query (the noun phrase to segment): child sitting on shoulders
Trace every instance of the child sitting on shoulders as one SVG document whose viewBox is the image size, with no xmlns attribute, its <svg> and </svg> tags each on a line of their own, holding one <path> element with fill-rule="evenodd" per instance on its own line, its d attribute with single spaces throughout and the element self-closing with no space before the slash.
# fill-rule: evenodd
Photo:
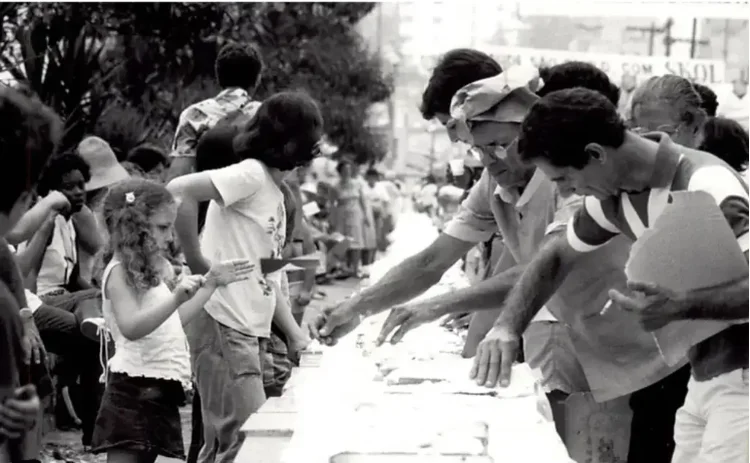
<svg viewBox="0 0 750 463">
<path fill-rule="evenodd" d="M 93 444 L 93 452 L 108 452 L 108 462 L 153 462 L 158 455 L 184 459 L 184 450 L 178 406 L 184 401 L 184 386 L 189 387 L 191 377 L 190 360 L 183 326 L 202 310 L 216 288 L 247 278 L 253 266 L 246 260 L 217 261 L 205 275 L 186 276 L 176 281 L 172 291 L 168 282 L 174 281 L 173 267 L 164 256 L 173 237 L 173 226 L 177 211 L 175 200 L 165 187 L 147 180 L 133 179 L 121 183 L 111 189 L 104 201 L 102 213 L 109 237 L 109 246 L 104 255 L 105 267 L 102 278 L 103 315 L 114 340 L 116 352 L 108 363 L 107 385 L 95 425 Z"/>
</svg>

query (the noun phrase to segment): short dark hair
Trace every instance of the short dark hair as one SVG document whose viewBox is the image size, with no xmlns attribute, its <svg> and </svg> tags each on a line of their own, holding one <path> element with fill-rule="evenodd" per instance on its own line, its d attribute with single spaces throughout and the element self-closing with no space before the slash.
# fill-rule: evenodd
<svg viewBox="0 0 750 463">
<path fill-rule="evenodd" d="M 154 169 L 161 165 L 165 166 L 169 163 L 169 159 L 165 150 L 156 145 L 149 143 L 144 143 L 133 148 L 127 155 L 126 160 L 136 165 L 145 173 L 151 172 Z"/>
<path fill-rule="evenodd" d="M 53 111 L 34 98 L 30 98 L 11 88 L 0 86 L 0 118 L 3 122 L 0 128 L 0 140 L 3 152 L 3 167 L 0 171 L 0 182 L 3 186 L 3 193 L 0 197 L 0 211 L 8 214 L 23 194 L 32 192 L 49 158 L 55 151 L 62 135 L 62 122 Z"/>
<path fill-rule="evenodd" d="M 280 92 L 270 97 L 263 102 L 255 114 L 234 139 L 234 151 L 242 159 L 252 158 L 263 162 L 266 166 L 286 171 L 308 164 L 318 155 L 318 146 L 322 136 L 323 122 L 317 102 L 304 92 Z"/>
<path fill-rule="evenodd" d="M 65 175 L 71 172 L 78 170 L 82 175 L 86 183 L 91 179 L 90 168 L 88 164 L 81 156 L 74 152 L 63 152 L 52 156 L 43 170 L 37 187 L 37 191 L 40 195 L 45 196 L 51 191 L 59 188 Z"/>
<path fill-rule="evenodd" d="M 216 59 L 215 66 L 216 77 L 219 84 L 222 88 L 238 87 L 248 90 L 253 90 L 258 84 L 264 66 L 261 54 L 255 46 L 251 44 L 242 45 L 235 43 L 230 43 L 221 48 Z"/>
<path fill-rule="evenodd" d="M 744 171 L 748 165 L 748 150 L 749 138 L 748 134 L 738 122 L 734 120 L 720 117 L 708 119 L 704 126 L 704 140 L 698 149 L 712 154 L 724 161 L 738 172 Z"/>
<path fill-rule="evenodd" d="M 365 177 L 369 177 L 371 176 L 378 177 L 378 179 L 381 175 L 379 171 L 374 168 L 369 168 L 365 173 Z"/>
<path fill-rule="evenodd" d="M 615 105 L 619 103 L 620 89 L 612 82 L 604 71 L 589 63 L 577 61 L 571 61 L 549 67 L 541 68 L 539 74 L 543 82 L 542 88 L 537 91 L 537 96 L 542 97 L 555 91 L 580 87 L 599 92 Z"/>
<path fill-rule="evenodd" d="M 573 88 L 549 93 L 534 104 L 522 123 L 518 143 L 519 155 L 526 162 L 541 158 L 558 167 L 570 167 L 581 169 L 588 163 L 588 156 L 585 151 L 586 144 L 595 143 L 616 148 L 623 144 L 626 131 L 625 125 L 618 114 L 615 105 L 599 92 L 582 88 Z"/>
<path fill-rule="evenodd" d="M 348 166 L 352 168 L 356 167 L 355 166 L 355 163 L 351 160 L 347 158 L 343 158 L 337 163 L 336 168 L 336 172 L 340 175 L 344 168 L 344 167 Z"/>
<path fill-rule="evenodd" d="M 463 87 L 473 82 L 501 74 L 503 70 L 499 63 L 487 54 L 477 50 L 463 48 L 451 50 L 442 56 L 433 70 L 427 86 L 423 93 L 420 111 L 425 120 L 431 120 L 439 113 L 449 113 L 451 101 L 455 93 Z"/>
<path fill-rule="evenodd" d="M 693 82 L 693 86 L 696 91 L 701 99 L 701 106 L 708 116 L 715 117 L 716 115 L 719 103 L 718 102 L 718 98 L 716 94 L 712 89 L 705 85 L 698 83 Z"/>
</svg>

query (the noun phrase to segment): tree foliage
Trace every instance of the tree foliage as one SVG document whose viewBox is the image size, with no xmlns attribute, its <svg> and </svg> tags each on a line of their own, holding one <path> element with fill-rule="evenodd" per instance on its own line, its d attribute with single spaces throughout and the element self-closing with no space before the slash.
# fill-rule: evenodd
<svg viewBox="0 0 750 463">
<path fill-rule="evenodd" d="M 181 110 L 191 103 L 212 96 L 219 90 L 214 78 L 214 61 L 221 46 L 229 40 L 255 43 L 263 54 L 266 68 L 257 97 L 261 99 L 281 90 L 303 89 L 319 101 L 325 120 L 328 137 L 346 153 L 354 155 L 362 163 L 384 155 L 384 142 L 365 127 L 367 109 L 371 103 L 388 99 L 392 84 L 382 75 L 379 61 L 367 52 L 360 38 L 353 30 L 354 25 L 375 7 L 371 3 L 13 3 L 1 5 L 5 35 L 0 47 L 2 67 L 35 92 L 66 119 L 66 144 L 74 144 L 86 133 L 97 132 L 123 153 L 136 144 L 148 139 L 168 144 Z"/>
</svg>

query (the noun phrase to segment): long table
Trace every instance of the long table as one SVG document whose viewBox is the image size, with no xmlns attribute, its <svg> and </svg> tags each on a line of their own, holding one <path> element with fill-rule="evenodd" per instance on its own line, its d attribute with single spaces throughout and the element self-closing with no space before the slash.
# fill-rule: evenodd
<svg viewBox="0 0 750 463">
<path fill-rule="evenodd" d="M 460 358 L 460 339 L 433 323 L 408 334 L 401 344 L 374 349 L 372 343 L 386 314 L 365 321 L 359 329 L 344 338 L 334 348 L 318 347 L 302 355 L 300 367 L 295 369 L 282 397 L 269 399 L 242 427 L 246 439 L 236 461 L 262 463 L 368 463 L 447 462 L 504 463 L 523 462 L 572 463 L 556 432 L 547 399 L 526 365 L 517 366 L 509 390 L 479 388 L 467 379 L 469 360 Z M 437 232 L 422 217 L 414 216 L 400 221 L 394 236 L 399 236 L 387 255 L 373 266 L 372 277 L 376 281 L 391 267 L 430 242 Z M 422 298 L 432 297 L 468 284 L 454 268 Z"/>
</svg>

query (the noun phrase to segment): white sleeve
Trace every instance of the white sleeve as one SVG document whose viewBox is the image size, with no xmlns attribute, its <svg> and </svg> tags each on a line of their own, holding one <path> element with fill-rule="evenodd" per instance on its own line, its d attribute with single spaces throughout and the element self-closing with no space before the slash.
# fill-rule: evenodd
<svg viewBox="0 0 750 463">
<path fill-rule="evenodd" d="M 261 187 L 266 182 L 270 180 L 263 165 L 258 161 L 253 159 L 249 159 L 236 164 L 220 169 L 210 171 L 210 178 L 214 186 L 222 198 L 218 203 L 226 208 L 239 201 L 253 196 Z"/>
</svg>

